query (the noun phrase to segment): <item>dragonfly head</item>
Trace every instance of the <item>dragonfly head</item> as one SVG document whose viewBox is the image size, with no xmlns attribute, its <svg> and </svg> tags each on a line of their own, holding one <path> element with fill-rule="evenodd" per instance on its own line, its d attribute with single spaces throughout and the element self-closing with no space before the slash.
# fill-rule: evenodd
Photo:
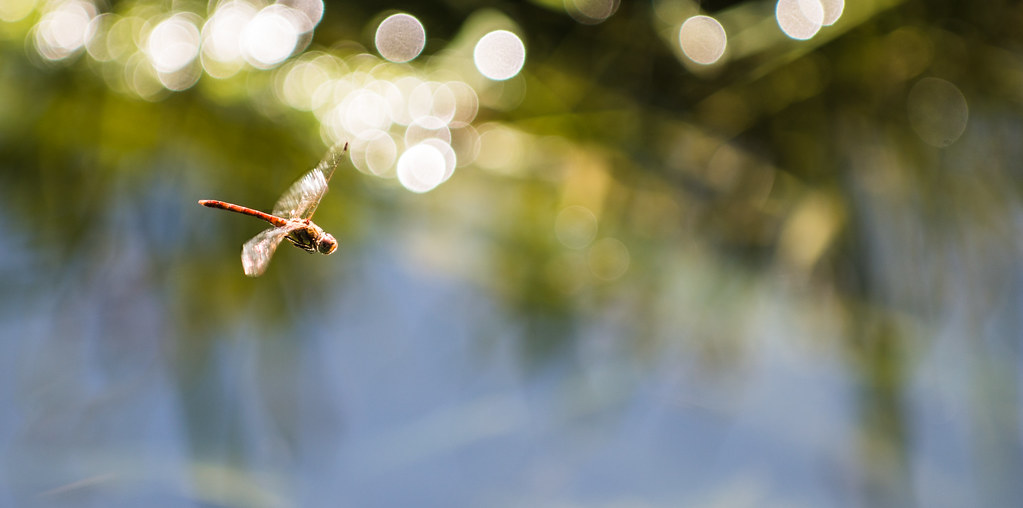
<svg viewBox="0 0 1023 508">
<path fill-rule="evenodd" d="M 317 250 L 322 254 L 327 255 L 332 253 L 338 248 L 338 242 L 333 236 L 328 233 L 323 233 L 317 241 Z"/>
</svg>

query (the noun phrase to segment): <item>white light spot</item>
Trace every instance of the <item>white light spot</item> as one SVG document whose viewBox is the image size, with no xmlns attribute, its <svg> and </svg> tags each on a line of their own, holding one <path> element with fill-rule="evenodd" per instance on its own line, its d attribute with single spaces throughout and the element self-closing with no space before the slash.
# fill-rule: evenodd
<svg viewBox="0 0 1023 508">
<path fill-rule="evenodd" d="M 498 30 L 489 33 L 481 38 L 475 47 L 473 56 L 475 65 L 481 74 L 490 79 L 499 81 L 508 79 L 518 74 L 524 65 L 525 59 L 525 48 L 520 38 L 512 32 L 502 30 Z"/>
<path fill-rule="evenodd" d="M 159 23 L 150 34 L 146 46 L 146 53 L 154 68 L 160 73 L 173 73 L 192 63 L 198 55 L 200 43 L 200 35 L 199 30 L 183 13 L 171 17 Z"/>
<path fill-rule="evenodd" d="M 432 94 L 432 105 L 430 115 L 438 118 L 446 124 L 451 122 L 455 114 L 457 104 L 455 95 L 451 88 L 446 84 L 442 84 L 438 83 Z"/>
<path fill-rule="evenodd" d="M 912 128 L 923 141 L 935 147 L 946 147 L 958 140 L 965 130 L 968 122 L 968 105 L 963 94 L 954 84 L 938 78 L 928 77 L 920 80 L 912 87 L 907 98 L 908 117 Z"/>
<path fill-rule="evenodd" d="M 478 96 L 473 88 L 464 82 L 458 81 L 453 81 L 443 84 L 453 96 L 454 100 L 454 113 L 447 123 L 454 127 L 459 127 L 469 125 L 475 118 L 478 112 L 479 102 Z"/>
<path fill-rule="evenodd" d="M 405 105 L 404 97 L 400 89 L 393 83 L 389 80 L 383 79 L 376 79 L 366 84 L 365 88 L 378 94 L 384 101 L 386 105 L 386 110 L 389 118 L 392 123 L 398 123 L 396 118 L 407 116 Z"/>
<path fill-rule="evenodd" d="M 71 0 L 57 5 L 55 9 L 43 15 L 35 27 L 35 45 L 40 54 L 45 58 L 51 60 L 59 60 L 67 58 L 77 53 L 85 44 L 89 25 L 96 12 L 95 6 L 91 3 L 79 0 Z"/>
<path fill-rule="evenodd" d="M 85 41 L 85 49 L 92 58 L 100 62 L 111 61 L 113 57 L 108 45 L 108 40 L 112 28 L 117 20 L 116 16 L 112 14 L 106 13 L 97 16 L 91 20 L 86 30 Z"/>
<path fill-rule="evenodd" d="M 401 125 L 409 125 L 413 120 L 409 112 L 410 106 L 407 99 L 413 90 L 421 84 L 422 80 L 413 76 L 404 76 L 390 83 L 396 88 L 390 92 L 387 96 L 391 109 L 394 122 Z"/>
<path fill-rule="evenodd" d="M 375 46 L 382 57 L 390 61 L 400 63 L 409 61 L 417 57 L 422 51 L 425 45 L 426 36 L 425 29 L 418 19 L 408 14 L 395 14 L 383 20 L 378 27 L 375 36 Z"/>
<path fill-rule="evenodd" d="M 405 151 L 398 160 L 397 167 L 397 177 L 402 186 L 413 192 L 422 193 L 432 190 L 443 181 L 446 164 L 444 155 L 436 148 L 427 144 L 418 144 Z"/>
<path fill-rule="evenodd" d="M 724 53 L 727 43 L 727 38 L 724 28 L 715 18 L 700 15 L 691 17 L 682 24 L 679 34 L 679 40 L 682 51 L 692 60 L 699 64 L 708 65 L 717 62 Z"/>
<path fill-rule="evenodd" d="M 201 74 L 198 66 L 188 66 L 173 72 L 157 72 L 157 77 L 161 84 L 169 90 L 174 91 L 181 91 L 189 88 L 197 82 Z"/>
<path fill-rule="evenodd" d="M 343 99 L 357 88 L 349 79 L 341 78 L 343 79 L 332 79 L 327 81 L 318 87 L 314 92 L 310 102 L 314 113 L 321 122 L 329 121 L 326 119 L 336 115 L 339 123 L 341 117 L 337 115 L 337 107 Z"/>
<path fill-rule="evenodd" d="M 148 60 L 146 56 L 139 52 L 130 57 L 124 68 L 125 83 L 130 90 L 142 99 L 146 100 L 155 101 L 166 95 L 167 89 L 159 79 Z"/>
<path fill-rule="evenodd" d="M 450 117 L 444 119 L 444 110 L 437 114 L 437 109 L 443 109 L 443 106 L 437 108 L 438 95 L 440 84 L 436 82 L 430 81 L 421 83 L 410 92 L 408 96 L 408 111 L 411 118 L 415 121 L 430 116 L 434 116 L 440 118 L 445 124 Z M 450 112 L 453 116 L 453 107 L 451 107 Z"/>
<path fill-rule="evenodd" d="M 127 17 L 116 19 L 102 37 L 98 37 L 97 45 L 102 44 L 105 48 L 97 48 L 96 54 L 105 56 L 108 60 L 115 60 L 119 62 L 126 62 L 132 56 L 137 54 L 139 49 L 136 45 L 137 27 L 141 27 L 145 22 L 140 18 Z M 99 22 L 90 24 L 90 26 L 105 25 L 110 15 L 104 15 Z M 101 29 L 97 28 L 96 33 Z"/>
<path fill-rule="evenodd" d="M 793 39 L 804 40 L 812 38 L 821 28 L 824 18 L 824 10 L 819 0 L 779 0 L 776 6 L 776 19 L 779 26 L 786 35 Z"/>
<path fill-rule="evenodd" d="M 824 12 L 822 24 L 826 26 L 831 26 L 840 18 L 844 10 L 844 0 L 821 0 L 822 7 Z"/>
<path fill-rule="evenodd" d="M 423 117 L 408 125 L 406 129 L 404 138 L 406 146 L 411 146 L 419 143 L 427 139 L 435 138 L 450 144 L 451 138 L 450 129 L 443 121 L 435 117 Z"/>
<path fill-rule="evenodd" d="M 299 19 L 297 26 L 302 33 L 312 30 L 321 20 L 324 10 L 324 5 L 322 0 L 280 0 L 279 3 L 292 8 L 293 12 L 301 15 L 303 19 Z"/>
<path fill-rule="evenodd" d="M 445 170 L 441 182 L 447 181 L 452 175 L 457 165 L 457 158 L 455 152 L 449 143 L 448 143 L 436 138 L 431 138 L 423 141 L 424 144 L 434 147 L 443 155 L 445 162 Z"/>
<path fill-rule="evenodd" d="M 250 20 L 241 33 L 241 46 L 243 54 L 249 63 L 258 68 L 270 68 L 278 64 L 290 56 L 295 49 L 300 31 L 294 20 L 293 9 L 279 4 L 274 4 L 263 9 Z"/>
<path fill-rule="evenodd" d="M 202 28 L 203 50 L 204 55 L 216 61 L 226 63 L 242 61 L 241 37 L 246 26 L 255 16 L 257 12 L 254 7 L 247 3 L 238 1 L 231 1 L 220 5 Z"/>
<path fill-rule="evenodd" d="M 347 95 L 337 107 L 341 115 L 342 124 L 348 132 L 356 135 L 365 130 L 385 130 L 390 127 L 391 121 L 389 114 L 390 109 L 388 104 L 384 98 L 376 92 L 366 88 L 361 88 Z"/>
<path fill-rule="evenodd" d="M 593 240 L 597 231 L 597 220 L 595 215 L 588 209 L 582 206 L 574 205 L 566 208 L 559 212 L 555 220 L 555 233 L 559 241 L 567 247 L 577 249 L 587 247 Z"/>
</svg>

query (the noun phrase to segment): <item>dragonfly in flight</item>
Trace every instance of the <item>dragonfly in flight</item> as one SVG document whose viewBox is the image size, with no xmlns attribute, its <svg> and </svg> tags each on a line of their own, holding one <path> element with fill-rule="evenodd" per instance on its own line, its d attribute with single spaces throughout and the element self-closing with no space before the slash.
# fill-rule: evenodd
<svg viewBox="0 0 1023 508">
<path fill-rule="evenodd" d="M 200 205 L 249 215 L 269 222 L 272 226 L 258 234 L 243 245 L 241 257 L 244 273 L 249 276 L 256 277 L 264 273 L 278 245 L 285 240 L 310 253 L 318 252 L 325 255 L 333 253 L 338 247 L 338 240 L 310 220 L 317 206 L 328 190 L 328 182 L 348 149 L 348 144 L 334 146 L 319 164 L 296 181 L 277 201 L 270 214 L 254 209 L 217 200 L 198 200 Z"/>
</svg>

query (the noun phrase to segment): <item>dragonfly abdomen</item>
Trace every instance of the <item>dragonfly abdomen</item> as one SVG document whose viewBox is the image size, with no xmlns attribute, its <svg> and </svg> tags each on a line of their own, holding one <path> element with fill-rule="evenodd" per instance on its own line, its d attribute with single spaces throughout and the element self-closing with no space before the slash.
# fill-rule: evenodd
<svg viewBox="0 0 1023 508">
<path fill-rule="evenodd" d="M 225 210 L 243 214 L 259 218 L 279 227 L 285 226 L 288 222 L 287 220 L 258 210 L 238 205 L 217 200 L 199 200 L 198 203 L 203 206 Z"/>
</svg>

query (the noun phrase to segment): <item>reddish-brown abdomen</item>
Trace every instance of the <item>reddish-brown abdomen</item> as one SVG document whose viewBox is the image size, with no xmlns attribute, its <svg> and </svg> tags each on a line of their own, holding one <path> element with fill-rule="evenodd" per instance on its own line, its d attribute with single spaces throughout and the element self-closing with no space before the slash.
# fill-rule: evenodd
<svg viewBox="0 0 1023 508">
<path fill-rule="evenodd" d="M 242 206 L 217 200 L 199 200 L 198 203 L 203 206 L 225 210 L 243 214 L 259 218 L 279 227 L 282 227 L 287 224 L 287 220 L 282 218 L 277 217 L 258 210 Z"/>
</svg>

